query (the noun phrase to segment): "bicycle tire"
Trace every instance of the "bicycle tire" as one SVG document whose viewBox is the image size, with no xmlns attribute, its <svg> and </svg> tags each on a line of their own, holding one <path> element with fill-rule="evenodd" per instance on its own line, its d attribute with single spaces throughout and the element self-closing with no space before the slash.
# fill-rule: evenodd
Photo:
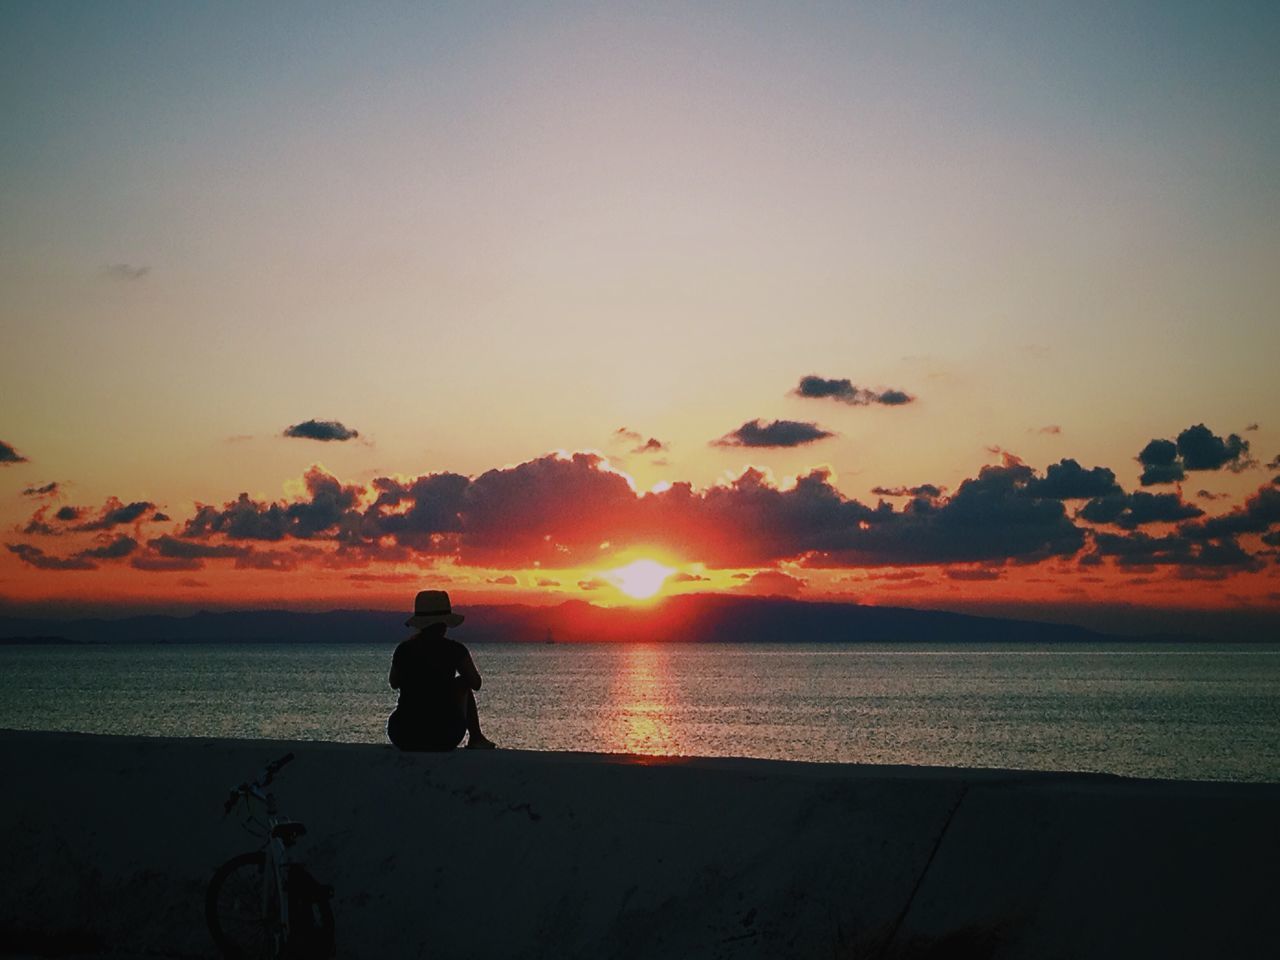
<svg viewBox="0 0 1280 960">
<path fill-rule="evenodd" d="M 262 891 L 266 854 L 262 851 L 253 851 L 233 857 L 218 868 L 211 878 L 206 893 L 206 919 L 209 931 L 221 955 L 227 960 L 271 960 L 275 951 L 268 920 L 263 915 Z"/>
<path fill-rule="evenodd" d="M 281 953 L 282 960 L 330 960 L 336 953 L 335 921 L 330 900 L 332 890 L 319 884 L 302 864 L 294 864 L 289 869 L 290 936 Z"/>
</svg>

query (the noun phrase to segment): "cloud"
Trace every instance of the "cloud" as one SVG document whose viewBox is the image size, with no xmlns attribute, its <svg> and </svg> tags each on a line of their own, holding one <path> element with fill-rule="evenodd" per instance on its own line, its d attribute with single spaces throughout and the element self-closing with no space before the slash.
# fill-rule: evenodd
<svg viewBox="0 0 1280 960">
<path fill-rule="evenodd" d="M 576 584 L 582 591 L 594 591 L 609 586 L 608 582 L 600 578 L 592 578 L 580 581 Z"/>
<path fill-rule="evenodd" d="M 42 497 L 56 494 L 60 485 L 56 482 L 51 482 L 40 486 L 34 486 L 26 488 L 22 491 L 22 495 L 30 497 Z"/>
<path fill-rule="evenodd" d="M 662 452 L 668 450 L 668 445 L 651 436 L 647 441 L 631 450 L 631 454 L 653 454 Z"/>
<path fill-rule="evenodd" d="M 118 559 L 132 554 L 138 546 L 138 541 L 130 537 L 121 535 L 101 546 L 81 551 L 77 556 L 89 559 Z"/>
<path fill-rule="evenodd" d="M 1206 519 L 1200 522 L 1186 525 L 1182 530 L 1186 535 L 1199 539 L 1210 539 L 1236 536 L 1241 534 L 1264 533 L 1274 526 L 1280 526 L 1280 487 L 1273 481 L 1261 486 L 1240 505 L 1227 514 Z"/>
<path fill-rule="evenodd" d="M 29 462 L 28 459 L 17 452 L 14 447 L 7 443 L 0 441 L 0 465 L 4 465 Z"/>
<path fill-rule="evenodd" d="M 855 386 L 848 378 L 836 379 L 829 379 L 814 375 L 803 376 L 793 394 L 800 397 L 815 399 L 829 398 L 852 406 L 865 406 L 874 404 L 890 406 L 904 405 L 913 402 L 916 398 L 901 390 L 891 388 L 879 390 L 872 390 Z"/>
<path fill-rule="evenodd" d="M 1280 455 L 1278 455 L 1266 464 L 1266 468 L 1269 470 L 1280 470 Z"/>
<path fill-rule="evenodd" d="M 490 584 L 501 585 L 517 585 L 518 581 L 516 577 L 512 575 L 503 575 L 492 578 L 487 578 L 485 582 Z"/>
<path fill-rule="evenodd" d="M 1056 436 L 1061 434 L 1062 429 L 1059 425 L 1051 424 L 1040 428 L 1035 432 L 1045 435 L 1052 435 Z"/>
<path fill-rule="evenodd" d="M 539 578 L 536 582 L 537 587 L 558 587 L 562 584 L 558 580 L 547 578 Z"/>
<path fill-rule="evenodd" d="M 1259 430 L 1259 424 L 1256 422 L 1252 422 L 1244 428 L 1245 432 L 1253 432 Z"/>
<path fill-rule="evenodd" d="M 1001 569 L 978 568 L 946 568 L 943 572 L 948 579 L 959 581 L 995 581 L 1001 579 L 1002 573 Z"/>
<path fill-rule="evenodd" d="M 1233 472 L 1239 472 L 1258 465 L 1249 455 L 1249 443 L 1234 433 L 1224 438 L 1216 436 L 1202 423 L 1183 430 L 1174 441 L 1163 439 L 1152 439 L 1140 452 L 1137 459 L 1144 467 L 1139 483 L 1144 486 L 1178 482 L 1185 479 L 1186 471 L 1205 471 L 1227 469 Z"/>
<path fill-rule="evenodd" d="M 163 536 L 148 541 L 146 545 L 160 557 L 183 559 L 204 559 L 233 558 L 245 555 L 248 551 L 249 547 L 226 544 L 209 544 L 184 540 L 168 535 Z"/>
<path fill-rule="evenodd" d="M 614 431 L 613 437 L 618 440 L 633 443 L 638 443 L 644 440 L 643 435 L 624 426 Z"/>
<path fill-rule="evenodd" d="M 902 486 L 894 487 L 874 486 L 870 493 L 880 496 L 896 497 L 907 496 L 918 497 L 926 499 L 936 499 L 942 496 L 946 488 L 932 484 L 922 484 L 917 486 L 907 487 Z"/>
<path fill-rule="evenodd" d="M 1101 497 L 1120 492 L 1114 472 L 1107 468 L 1099 466 L 1086 470 L 1074 459 L 1063 459 L 1059 463 L 1048 465 L 1045 478 L 1029 481 L 1028 493 L 1033 496 L 1062 500 L 1085 499 Z"/>
<path fill-rule="evenodd" d="M 1229 495 L 1224 493 L 1214 493 L 1206 489 L 1201 489 L 1195 494 L 1199 498 L 1208 501 L 1215 501 L 1229 498 Z"/>
<path fill-rule="evenodd" d="M 1181 481 L 1186 476 L 1178 457 L 1177 445 L 1172 441 L 1161 439 L 1152 439 L 1139 453 L 1137 458 L 1144 468 L 1140 480 L 1141 486 L 1147 486 Z"/>
<path fill-rule="evenodd" d="M 777 420 L 767 424 L 758 419 L 743 424 L 736 430 L 713 442 L 713 446 L 739 447 L 789 448 L 801 446 L 834 436 L 831 432 L 823 430 L 814 423 L 783 420 Z"/>
<path fill-rule="evenodd" d="M 155 510 L 155 504 L 147 501 L 138 501 L 126 505 L 114 497 L 109 499 L 102 509 L 97 519 L 79 524 L 75 529 L 83 531 L 96 531 L 107 530 L 119 525 L 135 523 L 144 513 Z"/>
<path fill-rule="evenodd" d="M 1198 542 L 1180 533 L 1172 533 L 1157 538 L 1140 531 L 1121 535 L 1100 532 L 1094 536 L 1095 550 L 1099 556 L 1113 558 L 1122 567 L 1142 567 L 1168 565 L 1193 567 L 1232 567 L 1245 570 L 1258 570 L 1262 563 L 1241 548 L 1234 539 L 1227 538 L 1217 542 Z"/>
<path fill-rule="evenodd" d="M 1215 435 L 1202 423 L 1181 431 L 1177 439 L 1177 449 L 1186 470 L 1217 470 L 1225 467 L 1236 472 L 1253 464 L 1248 457 L 1249 443 L 1236 434 L 1232 434 L 1224 439 Z"/>
<path fill-rule="evenodd" d="M 150 266 L 135 266 L 125 263 L 109 264 L 103 268 L 104 274 L 112 279 L 127 282 L 133 282 L 141 280 L 149 274 Z"/>
<path fill-rule="evenodd" d="M 309 439 L 321 441 L 345 441 L 359 437 L 358 431 L 348 428 L 340 422 L 327 420 L 316 420 L 312 419 L 290 426 L 284 430 L 283 435 L 287 437 Z"/>
<path fill-rule="evenodd" d="M 1203 516 L 1204 511 L 1196 505 L 1183 501 L 1178 493 L 1154 494 L 1138 491 L 1131 494 L 1117 493 L 1092 499 L 1077 513 L 1080 518 L 1093 523 L 1117 525 L 1125 529 L 1134 529 L 1139 526 L 1151 523 L 1171 523 Z"/>
<path fill-rule="evenodd" d="M 709 582 L 709 578 L 682 571 L 671 576 L 669 582 L 674 584 L 682 583 Z"/>
<path fill-rule="evenodd" d="M 26 563 L 39 569 L 64 571 L 69 570 L 92 570 L 97 569 L 97 565 L 87 558 L 78 555 L 70 557 L 59 557 L 48 555 L 40 548 L 27 544 L 6 544 L 7 549 Z"/>
<path fill-rule="evenodd" d="M 132 557 L 130 567 L 146 572 L 190 572 L 203 569 L 204 563 L 200 559 L 186 558 L 164 557 L 153 554 L 144 554 Z"/>
<path fill-rule="evenodd" d="M 245 494 L 221 504 L 200 504 L 184 523 L 127 554 L 139 570 L 191 570 L 212 562 L 249 570 L 287 570 L 304 566 L 337 569 L 434 559 L 490 572 L 540 568 L 539 575 L 550 581 L 558 570 L 595 566 L 639 548 L 656 548 L 711 569 L 764 569 L 788 562 L 802 569 L 933 567 L 990 569 L 1006 563 L 1032 564 L 1057 557 L 1077 557 L 1084 566 L 1122 557 L 1154 556 L 1156 562 L 1246 568 L 1259 537 L 1280 527 L 1280 483 L 1268 483 L 1233 512 L 1211 518 L 1176 494 L 1126 493 L 1116 488 L 1111 470 L 1063 460 L 1039 472 L 1007 452 L 999 465 L 987 465 L 949 494 L 937 483 L 876 490 L 906 501 L 868 504 L 842 494 L 827 470 L 813 470 L 783 487 L 755 468 L 703 489 L 684 481 L 644 494 L 597 453 L 551 454 L 470 477 L 451 473 L 376 478 L 366 484 L 347 484 L 318 466 L 306 471 L 302 493 L 278 501 L 257 501 Z M 127 505 L 113 499 L 99 510 L 41 504 L 32 519 L 31 533 L 73 534 L 111 530 L 155 515 L 144 500 Z M 48 569 L 88 569 L 126 546 L 92 543 L 81 553 L 54 558 L 33 547 L 10 550 L 25 562 Z M 1169 524 L 1174 540 L 1119 536 L 1153 524 Z M 1069 512 L 1068 502 L 1100 489 L 1110 491 Z"/>
<path fill-rule="evenodd" d="M 350 518 L 353 523 L 358 519 L 350 513 L 364 489 L 356 486 L 344 487 L 333 477 L 316 465 L 303 476 L 309 499 L 286 504 L 262 504 L 250 499 L 246 493 L 219 508 L 208 505 L 199 505 L 196 514 L 185 524 L 182 534 L 186 538 L 201 539 L 214 534 L 222 534 L 233 540 L 279 541 L 289 537 L 305 539 L 335 534 L 344 518 Z"/>
</svg>

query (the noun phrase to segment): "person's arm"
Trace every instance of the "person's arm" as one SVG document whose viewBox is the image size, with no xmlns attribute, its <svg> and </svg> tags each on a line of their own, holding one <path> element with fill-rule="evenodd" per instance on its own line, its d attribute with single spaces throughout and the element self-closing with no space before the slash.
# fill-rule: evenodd
<svg viewBox="0 0 1280 960">
<path fill-rule="evenodd" d="M 401 681 L 401 673 L 399 661 L 399 649 L 398 646 L 393 656 L 392 663 L 388 679 L 389 684 L 392 689 L 399 690 Z"/>
<path fill-rule="evenodd" d="M 468 651 L 463 646 L 457 670 L 473 691 L 478 691 L 481 687 L 482 679 Z"/>
</svg>

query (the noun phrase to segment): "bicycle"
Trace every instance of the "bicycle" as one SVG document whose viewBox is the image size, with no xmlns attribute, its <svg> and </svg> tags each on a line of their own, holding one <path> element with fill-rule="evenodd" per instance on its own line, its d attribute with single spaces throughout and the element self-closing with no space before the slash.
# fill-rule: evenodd
<svg viewBox="0 0 1280 960">
<path fill-rule="evenodd" d="M 280 770 L 295 758 L 291 752 L 268 765 L 255 781 L 241 783 L 231 791 L 223 809 L 226 817 L 243 802 L 247 816 L 242 824 L 247 833 L 265 840 L 261 849 L 234 856 L 214 872 L 206 892 L 206 920 L 214 941 L 225 960 L 327 960 L 335 955 L 334 919 L 331 907 L 332 887 L 318 883 L 293 852 L 298 839 L 306 833 L 305 825 L 280 814 L 273 794 L 266 789 Z M 254 816 L 253 801 L 264 804 L 266 821 Z"/>
</svg>

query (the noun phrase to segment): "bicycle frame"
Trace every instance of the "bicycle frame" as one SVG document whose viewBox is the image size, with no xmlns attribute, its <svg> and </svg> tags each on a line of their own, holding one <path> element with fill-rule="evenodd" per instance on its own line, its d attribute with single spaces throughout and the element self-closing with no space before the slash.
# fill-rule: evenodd
<svg viewBox="0 0 1280 960">
<path fill-rule="evenodd" d="M 241 825 L 248 833 L 263 840 L 261 851 L 261 891 L 259 902 L 262 932 L 270 957 L 283 956 L 289 947 L 291 933 L 290 884 L 299 877 L 295 867 L 312 883 L 294 849 L 296 842 L 307 831 L 304 824 L 291 820 L 280 813 L 273 793 L 266 789 L 279 769 L 292 760 L 294 755 L 289 754 L 267 766 L 257 780 L 241 784 L 232 790 L 224 806 L 227 814 L 244 802 L 247 814 Z M 265 822 L 254 815 L 253 800 L 265 807 Z M 210 902 L 216 898 L 216 882 L 211 885 Z M 325 906 L 324 911 L 328 917 L 331 931 L 331 914 Z M 207 904 L 207 912 L 214 908 Z"/>
</svg>

